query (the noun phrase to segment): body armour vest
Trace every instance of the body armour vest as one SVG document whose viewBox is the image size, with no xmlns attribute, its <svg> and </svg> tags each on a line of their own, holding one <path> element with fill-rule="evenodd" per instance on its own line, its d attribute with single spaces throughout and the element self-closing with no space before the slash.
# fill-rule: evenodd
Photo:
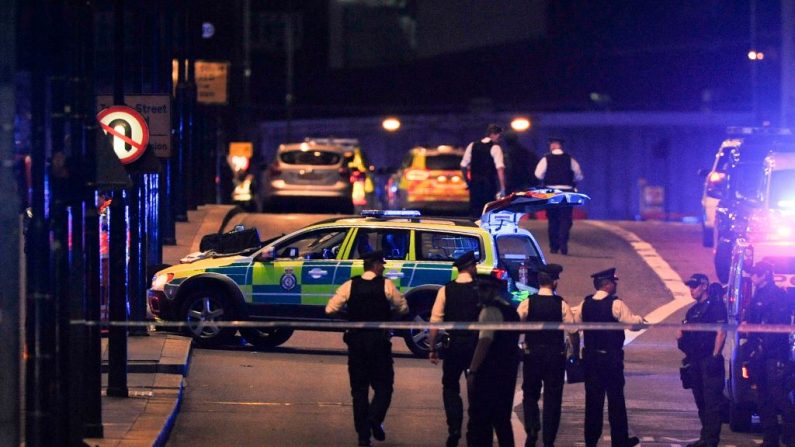
<svg viewBox="0 0 795 447">
<path fill-rule="evenodd" d="M 349 299 L 347 303 L 349 317 L 349 321 L 388 321 L 391 315 L 390 308 L 384 289 L 384 278 L 379 276 L 370 280 L 366 280 L 357 275 L 352 280 L 350 295 Z"/>
<path fill-rule="evenodd" d="M 584 345 L 586 349 L 597 350 L 619 350 L 623 348 L 625 337 L 624 330 L 584 330 Z M 613 302 L 618 298 L 614 296 L 609 296 L 600 300 L 594 300 L 592 294 L 586 297 L 582 306 L 582 322 L 617 322 L 612 313 Z"/>
<path fill-rule="evenodd" d="M 571 157 L 568 153 L 556 154 L 550 154 L 552 153 L 544 155 L 547 161 L 547 169 L 544 178 L 544 185 L 567 185 L 573 188 L 575 186 L 574 177 L 574 173 L 571 167 Z"/>
<path fill-rule="evenodd" d="M 562 322 L 562 297 L 556 295 L 550 296 L 543 296 L 536 294 L 528 296 L 529 304 L 529 312 L 527 318 L 527 322 Z M 543 330 L 539 331 L 527 331 L 525 334 L 525 344 L 529 347 L 547 346 L 560 347 L 564 346 L 564 334 L 562 330 Z"/>
<path fill-rule="evenodd" d="M 494 339 L 483 362 L 483 367 L 489 368 L 493 370 L 498 370 L 506 367 L 504 362 L 509 361 L 518 360 L 519 356 L 518 343 L 519 335 L 518 331 L 501 331 L 495 331 Z M 488 306 L 496 307 L 501 313 L 504 323 L 514 323 L 519 321 L 519 317 L 516 311 L 510 304 L 500 301 L 496 301 Z"/>
<path fill-rule="evenodd" d="M 472 146 L 470 170 L 471 174 L 471 181 L 474 183 L 492 185 L 496 185 L 496 168 L 490 152 L 491 148 L 494 144 L 491 140 L 487 144 L 481 141 L 475 141 Z"/>
<path fill-rule="evenodd" d="M 480 309 L 478 305 L 478 298 L 474 281 L 467 283 L 458 283 L 452 281 L 445 285 L 445 294 L 444 321 L 455 322 L 473 322 L 478 320 Z M 455 330 L 447 331 L 452 337 L 475 336 L 477 331 Z"/>
</svg>

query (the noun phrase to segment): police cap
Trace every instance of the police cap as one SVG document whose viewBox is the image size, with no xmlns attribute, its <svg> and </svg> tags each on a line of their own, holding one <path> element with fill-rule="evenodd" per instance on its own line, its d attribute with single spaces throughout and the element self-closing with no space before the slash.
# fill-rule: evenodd
<svg viewBox="0 0 795 447">
<path fill-rule="evenodd" d="M 470 250 L 455 259 L 453 264 L 459 271 L 475 263 L 477 260 L 473 251 Z"/>
<path fill-rule="evenodd" d="M 552 264 L 548 264 L 541 269 L 541 271 L 547 274 L 553 280 L 558 280 L 563 270 L 562 266 L 558 264 L 550 263 Z"/>
<path fill-rule="evenodd" d="M 700 273 L 696 273 L 691 275 L 689 279 L 684 283 L 689 287 L 693 288 L 697 287 L 701 285 L 708 285 L 709 281 L 708 277 L 704 274 Z"/>
<path fill-rule="evenodd" d="M 382 250 L 375 250 L 362 254 L 360 258 L 369 263 L 378 262 L 385 263 L 384 255 Z"/>
</svg>

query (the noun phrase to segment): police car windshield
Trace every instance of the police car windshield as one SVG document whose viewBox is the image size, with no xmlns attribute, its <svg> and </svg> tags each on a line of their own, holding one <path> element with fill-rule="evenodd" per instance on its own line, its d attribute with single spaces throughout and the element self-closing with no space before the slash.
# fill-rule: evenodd
<svg viewBox="0 0 795 447">
<path fill-rule="evenodd" d="M 772 172 L 770 182 L 770 199 L 769 206 L 772 208 L 795 210 L 795 170 L 782 170 Z"/>
<path fill-rule="evenodd" d="M 731 176 L 730 183 L 736 197 L 741 198 L 758 200 L 760 197 L 761 189 L 763 182 L 763 171 L 759 163 L 747 162 L 749 163 L 739 163 Z"/>
<path fill-rule="evenodd" d="M 426 169 L 431 170 L 460 170 L 461 156 L 452 154 L 439 154 L 426 157 Z"/>
</svg>

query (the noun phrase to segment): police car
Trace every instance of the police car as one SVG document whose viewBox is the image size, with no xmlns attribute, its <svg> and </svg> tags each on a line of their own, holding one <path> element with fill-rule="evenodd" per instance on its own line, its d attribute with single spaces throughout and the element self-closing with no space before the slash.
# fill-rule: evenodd
<svg viewBox="0 0 795 447">
<path fill-rule="evenodd" d="M 267 243 L 236 254 L 219 255 L 204 253 L 194 261 L 169 267 L 154 275 L 148 295 L 150 313 L 161 319 L 185 322 L 195 342 L 201 345 L 217 344 L 235 334 L 236 328 L 222 327 L 216 323 L 236 320 L 259 321 L 329 321 L 324 312 L 325 305 L 338 287 L 350 278 L 363 272 L 362 254 L 375 250 L 383 250 L 386 261 L 384 276 L 392 280 L 406 298 L 410 309 L 408 319 L 428 322 L 438 288 L 458 276 L 452 260 L 468 251 L 473 250 L 478 260 L 478 273 L 494 275 L 506 280 L 516 302 L 521 301 L 536 288 L 535 274 L 546 260 L 533 234 L 518 225 L 522 214 L 554 206 L 583 204 L 588 196 L 551 190 L 532 190 L 512 194 L 500 200 L 487 204 L 480 220 L 422 217 L 418 211 L 387 211 L 363 212 L 361 216 L 336 217 L 316 223 Z M 241 334 L 252 344 L 261 348 L 275 347 L 287 341 L 294 331 L 288 327 L 271 328 L 241 328 Z M 418 356 L 426 356 L 428 351 L 427 330 L 396 333 L 404 338 L 409 349 Z"/>
</svg>

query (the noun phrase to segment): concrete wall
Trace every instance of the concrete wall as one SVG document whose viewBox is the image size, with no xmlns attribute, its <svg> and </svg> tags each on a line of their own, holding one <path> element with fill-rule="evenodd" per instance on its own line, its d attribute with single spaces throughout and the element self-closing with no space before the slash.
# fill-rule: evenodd
<svg viewBox="0 0 795 447">
<path fill-rule="evenodd" d="M 700 215 L 700 198 L 703 179 L 697 175 L 697 169 L 711 166 L 715 152 L 723 138 L 726 126 L 741 126 L 751 124 L 750 113 L 638 113 L 600 112 L 596 113 L 528 113 L 523 115 L 532 117 L 532 130 L 518 135 L 520 143 L 540 155 L 546 152 L 546 138 L 555 135 L 566 139 L 566 148 L 581 164 L 586 179 L 579 185 L 580 191 L 590 195 L 592 200 L 586 208 L 590 217 L 601 219 L 634 219 L 640 212 L 638 180 L 645 179 L 649 184 L 663 186 L 667 195 L 667 211 L 676 218 Z M 371 162 L 377 167 L 396 167 L 408 149 L 419 144 L 449 144 L 464 146 L 473 139 L 481 137 L 488 123 L 497 122 L 509 129 L 509 122 L 516 114 L 466 114 L 462 115 L 434 115 L 401 117 L 402 123 L 400 130 L 390 134 L 381 129 L 381 117 L 292 121 L 291 126 L 292 141 L 301 141 L 306 136 L 330 136 L 358 138 Z M 286 122 L 264 122 L 259 124 L 257 148 L 264 160 L 271 161 L 277 146 L 285 140 Z"/>
</svg>

